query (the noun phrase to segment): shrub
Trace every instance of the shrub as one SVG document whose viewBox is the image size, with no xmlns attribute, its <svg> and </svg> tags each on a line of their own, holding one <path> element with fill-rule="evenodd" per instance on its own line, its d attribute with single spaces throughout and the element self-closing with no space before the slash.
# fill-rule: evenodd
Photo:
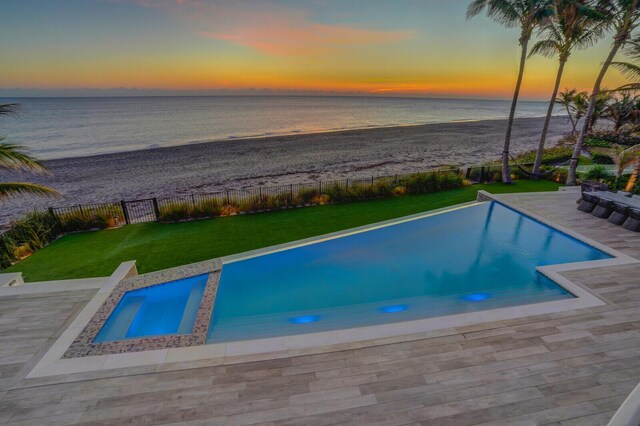
<svg viewBox="0 0 640 426">
<path fill-rule="evenodd" d="M 168 203 L 160 205 L 159 208 L 159 215 L 158 220 L 162 222 L 174 222 L 182 220 L 186 220 L 190 218 L 192 213 L 192 210 L 186 201 L 173 201 Z"/>
<path fill-rule="evenodd" d="M 573 152 L 573 148 L 569 146 L 556 146 L 549 148 L 545 148 L 542 159 L 542 164 L 547 164 L 556 165 L 568 161 L 572 156 Z M 515 157 L 519 164 L 526 163 L 534 163 L 537 155 L 537 150 L 533 150 L 520 154 Z"/>
<path fill-rule="evenodd" d="M 208 200 L 206 201 L 201 201 L 194 203 L 191 214 L 193 218 L 211 218 L 215 217 L 219 215 L 219 207 L 217 202 L 213 200 Z"/>
<path fill-rule="evenodd" d="M 590 137 L 588 138 L 587 138 L 584 145 L 588 147 L 599 147 L 608 148 L 612 146 L 612 142 L 594 137 Z"/>
<path fill-rule="evenodd" d="M 406 187 L 407 192 L 413 194 L 419 194 L 435 192 L 437 191 L 458 188 L 462 186 L 462 177 L 456 173 L 448 172 L 431 172 L 433 173 L 416 174 L 400 179 L 401 186 Z"/>
<path fill-rule="evenodd" d="M 314 204 L 318 204 L 323 205 L 329 203 L 330 199 L 328 195 L 324 194 L 314 196 L 311 200 L 311 203 Z"/>
<path fill-rule="evenodd" d="M 606 164 L 604 165 L 614 164 L 614 161 L 611 156 L 598 152 L 594 152 L 590 155 L 592 156 L 592 160 L 594 164 Z"/>
<path fill-rule="evenodd" d="M 318 195 L 318 190 L 314 188 L 313 189 L 309 188 L 304 188 L 300 190 L 299 190 L 295 198 L 297 200 L 298 204 L 307 204 L 311 203 L 311 200 Z"/>
<path fill-rule="evenodd" d="M 24 243 L 15 249 L 13 254 L 16 260 L 20 260 L 25 258 L 32 254 L 32 251 L 30 246 L 28 243 Z"/>
<path fill-rule="evenodd" d="M 584 178 L 590 180 L 599 180 L 607 178 L 609 174 L 606 168 L 602 165 L 596 165 L 592 167 L 584 174 Z"/>
<path fill-rule="evenodd" d="M 20 258 L 40 249 L 57 238 L 61 233 L 61 229 L 58 221 L 48 212 L 33 212 L 18 220 L 13 221 L 6 232 L 0 235 L 0 270 L 8 267 Z"/>
<path fill-rule="evenodd" d="M 71 211 L 56 214 L 57 219 L 60 221 L 61 227 L 63 232 L 85 231 L 95 229 L 103 229 L 118 226 L 125 221 L 120 217 L 123 214 L 117 211 L 113 211 L 108 207 L 96 207 L 88 206 L 81 209 L 75 209 Z"/>
<path fill-rule="evenodd" d="M 222 216 L 229 216 L 238 214 L 240 211 L 239 207 L 231 204 L 228 204 L 221 207 L 220 214 Z"/>
<path fill-rule="evenodd" d="M 407 192 L 407 188 L 404 186 L 396 186 L 391 190 L 391 194 L 395 196 L 401 195 L 405 195 Z"/>
</svg>

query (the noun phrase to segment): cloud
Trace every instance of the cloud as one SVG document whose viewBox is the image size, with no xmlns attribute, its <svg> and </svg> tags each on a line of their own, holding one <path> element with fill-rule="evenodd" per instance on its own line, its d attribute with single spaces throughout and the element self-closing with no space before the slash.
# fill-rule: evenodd
<svg viewBox="0 0 640 426">
<path fill-rule="evenodd" d="M 164 9 L 171 16 L 187 20 L 199 35 L 241 46 L 249 47 L 263 54 L 278 55 L 310 55 L 326 53 L 339 50 L 349 46 L 393 43 L 409 39 L 415 36 L 415 31 L 399 30 L 381 30 L 353 24 L 332 24 L 313 22 L 310 11 L 262 1 L 235 1 L 231 2 L 199 0 L 132 0 L 140 6 Z"/>
<path fill-rule="evenodd" d="M 215 33 L 205 32 L 200 33 L 205 36 L 243 46 L 248 46 L 262 53 L 277 55 L 294 55 L 317 54 L 330 52 L 346 46 L 398 42 L 412 37 L 414 33 L 406 31 L 381 31 L 348 27 L 349 26 L 327 25 L 305 22 L 304 25 L 293 23 L 280 24 L 276 26 L 244 27 L 238 27 L 226 32 Z"/>
</svg>

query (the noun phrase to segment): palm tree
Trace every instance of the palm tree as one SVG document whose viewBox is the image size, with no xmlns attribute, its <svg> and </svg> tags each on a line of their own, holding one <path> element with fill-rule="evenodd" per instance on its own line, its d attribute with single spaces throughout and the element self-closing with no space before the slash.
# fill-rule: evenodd
<svg viewBox="0 0 640 426">
<path fill-rule="evenodd" d="M 574 48 L 585 48 L 593 45 L 604 33 L 604 16 L 591 7 L 588 0 L 555 0 L 553 6 L 555 18 L 548 20 L 546 24 L 542 26 L 541 35 L 547 37 L 535 43 L 528 57 L 538 54 L 548 58 L 558 55 L 559 63 L 555 83 L 549 104 L 542 131 L 533 170 L 533 174 L 539 174 L 547 135 L 549 126 L 565 65 L 569 58 Z"/>
<path fill-rule="evenodd" d="M 577 123 L 577 119 L 574 119 L 574 115 L 576 111 L 574 100 L 578 91 L 575 88 L 571 90 L 567 88 L 559 93 L 555 101 L 557 103 L 563 106 L 567 113 L 570 122 L 572 126 L 571 136 L 574 136 L 576 133 Z"/>
<path fill-rule="evenodd" d="M 638 102 L 638 98 L 628 93 L 623 93 L 621 97 L 615 99 L 607 105 L 605 118 L 608 120 L 613 122 L 613 129 L 615 134 L 618 136 L 623 128 L 631 126 L 631 131 L 635 127 L 635 123 L 638 112 L 637 108 Z"/>
<path fill-rule="evenodd" d="M 467 14 L 468 19 L 478 15 L 485 11 L 490 18 L 509 28 L 520 27 L 519 43 L 521 50 L 519 70 L 511 106 L 507 127 L 502 155 L 502 177 L 503 183 L 512 183 L 510 174 L 509 161 L 510 142 L 513 124 L 527 57 L 528 45 L 534 30 L 546 19 L 552 14 L 551 5 L 553 0 L 473 0 L 468 7 Z"/>
<path fill-rule="evenodd" d="M 619 180 L 622 176 L 625 169 L 635 162 L 640 154 L 640 145 L 636 145 L 629 148 L 619 147 L 616 151 L 613 157 L 616 167 L 616 179 Z"/>
<path fill-rule="evenodd" d="M 0 169 L 21 172 L 29 172 L 42 173 L 47 171 L 43 164 L 28 153 L 23 147 L 6 142 L 6 138 L 0 135 Z M 30 195 L 41 195 L 48 196 L 59 195 L 55 190 L 41 185 L 23 182 L 0 182 L 0 200 L 6 199 L 13 196 Z M 15 104 L 0 104 L 0 117 L 14 117 L 18 115 L 20 111 L 19 105 Z"/>
<path fill-rule="evenodd" d="M 615 32 L 613 42 L 609 53 L 603 64 L 594 84 L 590 98 L 589 107 L 587 111 L 584 124 L 574 148 L 574 151 L 571 159 L 567 181 L 567 185 L 576 185 L 578 160 L 582 150 L 591 122 L 591 117 L 595 108 L 597 97 L 600 92 L 602 82 L 618 51 L 628 43 L 632 35 L 632 31 L 636 29 L 639 23 L 640 17 L 640 0 L 602 0 L 600 6 L 601 12 L 605 14 L 607 20 Z"/>
</svg>

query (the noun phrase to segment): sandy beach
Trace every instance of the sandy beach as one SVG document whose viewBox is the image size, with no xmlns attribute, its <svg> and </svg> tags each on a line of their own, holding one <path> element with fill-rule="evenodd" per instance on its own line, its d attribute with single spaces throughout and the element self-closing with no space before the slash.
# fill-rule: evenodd
<svg viewBox="0 0 640 426">
<path fill-rule="evenodd" d="M 46 184 L 63 193 L 63 197 L 55 200 L 41 199 L 15 199 L 1 204 L 0 223 L 5 223 L 11 218 L 35 208 L 164 196 L 258 186 L 264 186 L 350 177 L 414 172 L 446 165 L 472 165 L 496 159 L 501 151 L 506 123 L 505 119 L 484 121 L 432 124 L 248 139 L 229 140 L 105 155 L 54 160 L 46 162 L 51 174 L 46 176 L 0 175 L 0 180 L 26 180 Z M 512 143 L 514 153 L 536 148 L 543 118 L 523 118 L 515 121 Z M 565 118 L 554 118 L 551 123 L 547 145 L 551 146 L 571 128 Z"/>
</svg>

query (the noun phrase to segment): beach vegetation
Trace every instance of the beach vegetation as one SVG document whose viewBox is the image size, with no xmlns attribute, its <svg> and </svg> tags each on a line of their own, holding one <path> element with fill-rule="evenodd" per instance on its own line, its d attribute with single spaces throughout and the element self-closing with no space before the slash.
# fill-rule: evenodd
<svg viewBox="0 0 640 426">
<path fill-rule="evenodd" d="M 582 49 L 592 46 L 604 35 L 607 23 L 605 15 L 601 13 L 586 0 L 555 0 L 551 7 L 553 14 L 552 19 L 545 20 L 540 31 L 541 39 L 536 42 L 530 52 L 529 57 L 537 54 L 549 58 L 557 56 L 559 65 L 556 73 L 556 77 L 541 134 L 532 173 L 538 175 L 540 171 L 548 130 L 566 63 L 575 48 Z"/>
<path fill-rule="evenodd" d="M 593 180 L 598 181 L 604 179 L 610 175 L 607 168 L 602 165 L 596 165 L 591 167 L 588 171 L 584 173 L 583 177 L 588 180 Z"/>
<path fill-rule="evenodd" d="M 614 159 L 609 155 L 605 153 L 596 151 L 591 153 L 591 157 L 593 164 L 600 165 L 611 165 L 615 163 Z"/>
<path fill-rule="evenodd" d="M 8 230 L 0 235 L 0 269 L 7 268 L 15 262 L 42 248 L 59 237 L 62 233 L 59 222 L 48 212 L 34 212 L 24 216 L 23 218 L 11 222 Z"/>
<path fill-rule="evenodd" d="M 627 66 L 613 61 L 620 50 L 630 46 L 632 54 L 637 52 L 640 40 L 633 37 L 633 32 L 638 26 L 640 22 L 640 0 L 612 0 L 600 3 L 599 12 L 603 14 L 608 25 L 614 32 L 613 38 L 609 52 L 601 67 L 600 71 L 596 79 L 589 99 L 589 103 L 582 128 L 577 139 L 568 172 L 567 185 L 575 185 L 577 178 L 577 169 L 579 157 L 581 153 L 592 122 L 592 117 L 595 111 L 605 75 L 611 66 L 621 68 L 635 76 L 634 65 Z"/>
<path fill-rule="evenodd" d="M 485 12 L 491 19 L 504 26 L 510 28 L 516 27 L 520 30 L 519 43 L 521 49 L 518 73 L 510 110 L 502 153 L 502 177 L 503 183 L 512 183 L 510 171 L 510 145 L 512 129 L 526 63 L 529 43 L 535 29 L 549 20 L 554 13 L 552 0 L 473 0 L 467 8 L 467 19 Z"/>
<path fill-rule="evenodd" d="M 208 220 L 190 221 L 167 224 L 150 222 L 130 225 L 110 230 L 68 234 L 9 268 L 6 272 L 23 272 L 25 280 L 32 281 L 107 276 L 123 261 L 136 259 L 139 272 L 144 273 L 311 237 L 476 200 L 478 190 L 482 189 L 493 193 L 541 191 L 557 191 L 559 185 L 553 182 L 521 180 L 512 185 L 479 184 L 435 193 L 400 196 L 352 203 L 339 203 L 300 209 L 277 210 L 267 214 L 239 215 L 221 220 Z"/>
</svg>

